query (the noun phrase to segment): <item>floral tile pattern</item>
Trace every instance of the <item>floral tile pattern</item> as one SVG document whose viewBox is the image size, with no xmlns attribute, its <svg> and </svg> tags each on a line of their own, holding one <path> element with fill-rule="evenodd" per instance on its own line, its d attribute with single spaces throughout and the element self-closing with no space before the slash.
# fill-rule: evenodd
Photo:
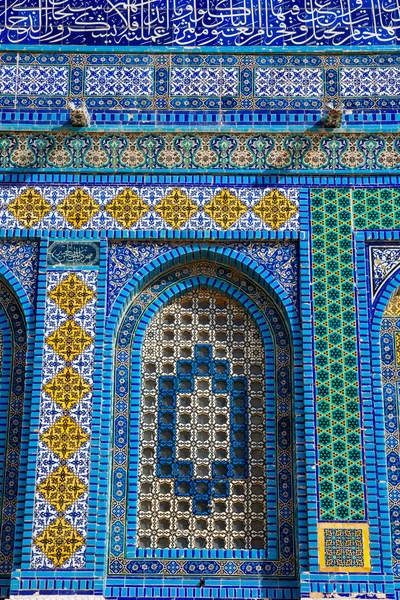
<svg viewBox="0 0 400 600">
<path fill-rule="evenodd" d="M 85 549 L 87 529 L 89 460 L 91 425 L 95 321 L 97 281 L 97 272 L 93 270 L 81 271 L 61 271 L 48 271 L 45 319 L 45 342 L 43 363 L 39 450 L 38 454 L 35 505 L 35 517 L 32 553 L 32 566 L 39 569 L 70 568 L 82 568 L 85 564 Z"/>
</svg>

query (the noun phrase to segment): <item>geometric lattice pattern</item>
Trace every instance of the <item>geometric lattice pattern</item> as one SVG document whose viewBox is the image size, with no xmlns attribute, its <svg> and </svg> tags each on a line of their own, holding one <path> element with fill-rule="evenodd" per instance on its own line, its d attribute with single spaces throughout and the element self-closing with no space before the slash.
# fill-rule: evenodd
<svg viewBox="0 0 400 600">
<path fill-rule="evenodd" d="M 37 479 L 34 540 L 32 551 L 32 566 L 38 568 L 82 568 L 85 563 L 85 552 L 89 458 L 89 445 L 91 425 L 91 398 L 93 383 L 93 370 L 97 274 L 94 270 L 80 271 L 62 271 L 48 272 L 45 320 L 45 342 L 43 362 L 40 435 L 37 469 Z"/>
<path fill-rule="evenodd" d="M 38 186 L 25 189 L 10 201 L 9 188 L 3 196 L 0 186 L 0 225 L 9 228 L 18 227 L 52 229 L 76 229 L 105 230 L 109 229 L 158 230 L 162 229 L 183 230 L 268 230 L 297 229 L 298 205 L 297 201 L 298 189 L 281 190 L 251 186 L 245 187 L 220 188 L 210 185 L 189 186 L 184 188 L 158 185 L 132 187 L 92 186 L 83 187 L 59 186 L 46 187 Z M 71 285 L 71 295 L 81 293 Z"/>
<path fill-rule="evenodd" d="M 142 372 L 137 543 L 139 547 L 163 548 L 266 549 L 266 507 L 265 412 L 265 349 L 255 322 L 242 306 L 220 293 L 203 289 L 187 293 L 163 307 L 155 316 L 146 330 L 142 353 Z M 154 439 L 158 441 L 154 452 Z"/>
<path fill-rule="evenodd" d="M 360 188 L 352 190 L 352 201 L 354 216 L 354 229 L 363 230 L 395 229 L 399 227 L 400 219 L 400 188 L 386 188 L 384 189 Z"/>
<path fill-rule="evenodd" d="M 363 489 L 362 435 L 360 416 L 360 399 L 358 389 L 355 292 L 354 285 L 354 267 L 352 253 L 352 228 L 362 230 L 397 229 L 400 221 L 400 188 L 357 188 L 350 189 L 313 189 L 311 193 L 313 292 L 315 327 L 315 360 L 317 395 L 317 426 L 320 517 L 326 520 L 363 520 L 365 516 Z M 395 294 L 387 307 L 386 318 L 397 312 L 398 298 Z M 373 276 L 382 278 L 385 265 L 373 263 Z M 400 511 L 396 508 L 390 517 L 398 529 Z M 389 396 L 393 402 L 393 387 L 391 383 L 385 390 L 390 391 Z M 393 368 L 384 370 L 384 379 L 393 373 Z M 394 339 L 392 335 L 392 360 L 395 360 Z M 394 547 L 395 560 L 400 557 Z M 375 254 L 379 261 L 383 257 Z"/>
<path fill-rule="evenodd" d="M 363 523 L 357 524 L 353 523 L 319 523 L 318 539 L 320 571 L 339 572 L 366 572 L 370 571 L 369 536 L 368 523 Z"/>
<path fill-rule="evenodd" d="M 352 220 L 350 190 L 331 189 L 325 190 L 312 190 L 312 255 L 313 297 L 315 324 L 315 361 L 317 408 L 318 472 L 320 500 L 320 517 L 324 520 L 362 520 L 366 517 L 364 512 L 362 451 L 358 381 L 354 271 L 352 252 Z"/>
</svg>

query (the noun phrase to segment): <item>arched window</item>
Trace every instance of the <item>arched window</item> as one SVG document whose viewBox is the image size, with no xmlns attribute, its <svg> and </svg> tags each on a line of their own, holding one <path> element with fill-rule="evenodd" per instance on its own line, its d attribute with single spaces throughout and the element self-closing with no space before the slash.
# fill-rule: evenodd
<svg viewBox="0 0 400 600">
<path fill-rule="evenodd" d="M 384 312 L 381 327 L 381 363 L 385 421 L 386 452 L 388 476 L 390 517 L 392 536 L 392 545 L 393 567 L 396 576 L 400 576 L 400 546 L 398 542 L 400 538 L 400 451 L 399 408 L 400 382 L 400 287 L 393 294 L 389 301 Z"/>
<path fill-rule="evenodd" d="M 266 549 L 265 382 L 265 351 L 258 327 L 249 313 L 238 303 L 217 291 L 198 289 L 175 298 L 158 312 L 147 327 L 142 348 L 137 542 L 138 548 Z"/>
<path fill-rule="evenodd" d="M 200 574 L 232 576 L 290 576 L 295 575 L 292 412 L 292 355 L 289 331 L 281 310 L 265 289 L 234 269 L 211 262 L 201 261 L 174 268 L 157 276 L 133 298 L 123 317 L 115 339 L 114 419 L 111 496 L 110 501 L 110 574 L 132 574 L 187 575 Z"/>
</svg>

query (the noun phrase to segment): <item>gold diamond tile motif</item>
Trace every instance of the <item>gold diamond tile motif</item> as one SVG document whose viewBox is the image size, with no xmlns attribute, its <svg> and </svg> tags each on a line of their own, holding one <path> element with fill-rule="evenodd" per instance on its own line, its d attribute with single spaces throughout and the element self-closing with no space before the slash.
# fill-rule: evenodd
<svg viewBox="0 0 400 600">
<path fill-rule="evenodd" d="M 299 211 L 296 205 L 277 190 L 272 190 L 262 198 L 262 199 L 257 205 L 253 207 L 253 212 L 257 215 L 274 230 L 277 230 Z"/>
<path fill-rule="evenodd" d="M 60 306 L 60 308 L 70 316 L 74 314 L 92 299 L 96 295 L 75 273 L 70 274 L 64 279 L 53 289 L 48 294 L 49 297 Z"/>
<path fill-rule="evenodd" d="M 114 199 L 109 202 L 105 208 L 108 213 L 121 225 L 125 228 L 128 229 L 134 225 L 138 221 L 149 211 L 148 205 L 135 193 L 131 189 L 126 188 L 117 195 Z"/>
<path fill-rule="evenodd" d="M 60 466 L 36 488 L 54 508 L 59 512 L 63 512 L 69 508 L 87 489 L 85 484 L 65 465 Z"/>
<path fill-rule="evenodd" d="M 174 228 L 178 229 L 198 212 L 199 208 L 181 189 L 177 188 L 171 191 L 155 206 L 155 210 L 159 213 L 166 222 Z"/>
<path fill-rule="evenodd" d="M 66 361 L 70 362 L 82 353 L 93 341 L 92 337 L 85 332 L 74 320 L 69 319 L 64 323 L 55 331 L 46 338 L 46 343 L 58 354 Z"/>
<path fill-rule="evenodd" d="M 61 203 L 57 205 L 57 211 L 65 217 L 67 221 L 77 229 L 79 229 L 91 220 L 99 211 L 100 207 L 84 189 L 78 187 L 64 199 Z"/>
<path fill-rule="evenodd" d="M 69 410 L 82 399 L 85 395 L 91 391 L 92 386 L 83 379 L 77 371 L 68 365 L 54 377 L 51 381 L 44 385 L 44 391 L 58 404 L 65 410 Z"/>
<path fill-rule="evenodd" d="M 244 203 L 233 193 L 227 189 L 223 189 L 215 195 L 215 197 L 204 207 L 204 211 L 219 225 L 224 229 L 228 229 L 246 213 L 248 209 Z"/>
<path fill-rule="evenodd" d="M 68 460 L 89 438 L 88 434 L 68 415 L 62 417 L 40 436 L 41 440 L 62 460 Z"/>
<path fill-rule="evenodd" d="M 42 533 L 38 535 L 34 541 L 35 545 L 52 561 L 55 566 L 60 567 L 85 543 L 84 539 L 76 529 L 63 517 L 59 517 L 45 529 Z"/>
<path fill-rule="evenodd" d="M 19 221 L 27 228 L 34 227 L 43 217 L 49 213 L 52 207 L 34 188 L 29 188 L 7 205 L 7 210 Z"/>
</svg>

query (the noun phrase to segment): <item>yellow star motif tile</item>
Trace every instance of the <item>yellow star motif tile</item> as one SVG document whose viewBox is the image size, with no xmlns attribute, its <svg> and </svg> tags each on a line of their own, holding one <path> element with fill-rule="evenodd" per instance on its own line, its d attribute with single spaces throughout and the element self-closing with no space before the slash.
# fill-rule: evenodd
<svg viewBox="0 0 400 600">
<path fill-rule="evenodd" d="M 46 338 L 46 343 L 58 354 L 66 361 L 70 362 L 82 353 L 93 341 L 92 337 L 85 332 L 74 320 L 69 319 L 64 323 L 55 331 Z"/>
<path fill-rule="evenodd" d="M 85 484 L 65 465 L 60 466 L 36 488 L 54 508 L 59 512 L 63 512 L 69 508 L 87 489 Z"/>
<path fill-rule="evenodd" d="M 62 417 L 40 436 L 41 440 L 62 460 L 68 460 L 89 438 L 88 434 L 68 415 Z"/>
<path fill-rule="evenodd" d="M 204 207 L 204 211 L 219 225 L 224 229 L 228 229 L 248 211 L 248 209 L 244 203 L 233 193 L 227 189 L 223 189 L 215 195 L 215 197 Z"/>
<path fill-rule="evenodd" d="M 49 213 L 52 207 L 34 188 L 29 188 L 8 204 L 7 208 L 10 213 L 27 228 L 34 227 L 43 217 Z"/>
<path fill-rule="evenodd" d="M 82 547 L 85 542 L 84 538 L 80 534 L 65 518 L 59 517 L 45 529 L 42 533 L 38 535 L 34 541 L 35 545 L 49 558 L 56 567 L 61 567 L 78 549 Z"/>
<path fill-rule="evenodd" d="M 87 223 L 97 214 L 100 209 L 100 207 L 91 197 L 86 191 L 78 187 L 64 199 L 61 203 L 57 205 L 57 211 L 64 216 L 71 225 L 78 229 L 85 225 Z"/>
<path fill-rule="evenodd" d="M 257 215 L 274 230 L 277 230 L 298 212 L 298 208 L 287 198 L 277 190 L 273 190 L 265 195 L 257 205 L 253 207 L 253 212 Z"/>
<path fill-rule="evenodd" d="M 177 188 L 171 191 L 155 206 L 155 210 L 159 213 L 166 222 L 174 228 L 178 229 L 198 212 L 199 208 L 181 189 Z"/>
<path fill-rule="evenodd" d="M 82 399 L 85 395 L 91 391 L 92 386 L 83 379 L 77 371 L 68 365 L 54 377 L 51 381 L 44 385 L 44 391 L 58 404 L 65 410 L 69 410 Z"/>
<path fill-rule="evenodd" d="M 107 204 L 106 211 L 121 225 L 125 228 L 128 229 L 134 225 L 138 221 L 149 211 L 148 205 L 136 194 L 131 189 L 126 188 Z"/>
<path fill-rule="evenodd" d="M 93 291 L 84 283 L 80 277 L 73 273 L 71 273 L 64 279 L 53 289 L 48 294 L 49 297 L 60 306 L 60 308 L 70 316 L 74 314 L 92 299 L 95 295 Z"/>
</svg>

